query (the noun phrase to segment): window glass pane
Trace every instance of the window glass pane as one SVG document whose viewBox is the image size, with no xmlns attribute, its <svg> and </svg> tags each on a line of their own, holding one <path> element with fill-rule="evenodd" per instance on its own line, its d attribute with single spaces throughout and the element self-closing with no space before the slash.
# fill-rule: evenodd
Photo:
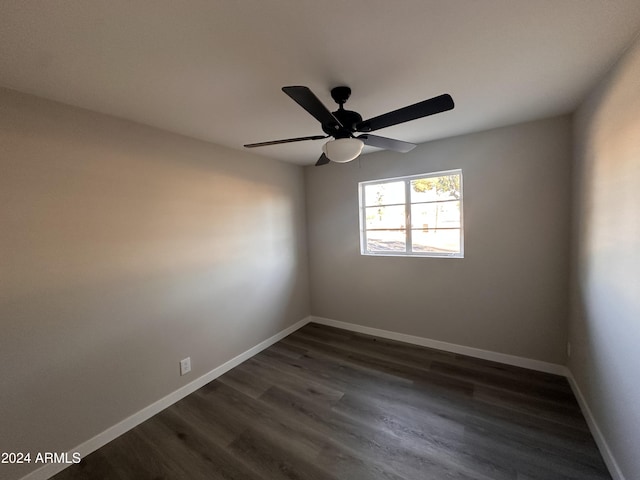
<svg viewBox="0 0 640 480">
<path fill-rule="evenodd" d="M 456 200 L 460 198 L 460 175 L 457 174 L 442 176 L 430 177 L 412 180 L 410 190 L 412 203 L 446 200 Z"/>
<path fill-rule="evenodd" d="M 365 227 L 367 230 L 372 229 L 404 229 L 406 220 L 405 205 L 400 206 L 374 207 L 369 207 L 365 209 Z"/>
<path fill-rule="evenodd" d="M 406 252 L 406 232 L 403 230 L 399 231 L 375 230 L 366 232 L 367 237 L 366 248 L 366 252 Z"/>
<path fill-rule="evenodd" d="M 386 255 L 439 256 L 463 257 L 462 222 L 463 201 L 461 188 L 462 180 L 462 172 L 458 169 L 449 171 L 377 181 L 372 183 L 366 182 L 359 183 L 362 254 Z M 409 212 L 411 216 L 410 226 L 407 222 Z"/>
<path fill-rule="evenodd" d="M 425 231 L 436 228 L 460 228 L 460 201 L 448 201 L 446 202 L 415 204 L 411 206 L 411 214 L 412 228 L 417 229 L 424 229 Z"/>
<path fill-rule="evenodd" d="M 366 206 L 380 205 L 399 204 L 405 203 L 405 181 L 399 181 L 365 186 L 365 196 Z"/>
<path fill-rule="evenodd" d="M 412 230 L 412 247 L 414 252 L 426 252 L 449 253 L 455 253 L 460 252 L 460 229 L 442 230 L 430 229 L 426 231 L 422 229 Z"/>
</svg>

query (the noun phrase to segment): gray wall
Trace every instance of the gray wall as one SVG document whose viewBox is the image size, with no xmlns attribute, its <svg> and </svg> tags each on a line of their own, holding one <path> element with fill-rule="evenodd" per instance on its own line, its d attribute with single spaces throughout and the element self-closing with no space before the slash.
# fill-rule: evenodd
<svg viewBox="0 0 640 480">
<path fill-rule="evenodd" d="M 566 356 L 569 235 L 571 126 L 569 117 L 560 117 L 426 143 L 407 154 L 383 152 L 368 155 L 349 164 L 306 168 L 307 211 L 313 315 L 543 361 L 564 364 Z M 358 182 L 362 181 L 445 170 L 462 167 L 464 181 L 465 259 L 360 256 L 359 250 Z"/>
<path fill-rule="evenodd" d="M 640 478 L 640 457 L 638 453 L 640 441 L 640 296 L 640 40 L 627 53 L 577 111 L 575 122 L 576 165 L 574 207 L 576 221 L 573 239 L 572 298 L 570 329 L 571 355 L 569 367 L 592 412 L 593 416 L 616 459 L 623 474 L 629 480 Z"/>
<path fill-rule="evenodd" d="M 309 306 L 303 173 L 302 168 L 248 155 L 132 123 L 0 89 L 0 451 L 65 452 L 308 315 Z M 0 478 L 17 478 L 36 466 L 1 465 Z M 179 359 L 191 355 L 193 371 L 186 377 L 179 377 Z"/>
</svg>

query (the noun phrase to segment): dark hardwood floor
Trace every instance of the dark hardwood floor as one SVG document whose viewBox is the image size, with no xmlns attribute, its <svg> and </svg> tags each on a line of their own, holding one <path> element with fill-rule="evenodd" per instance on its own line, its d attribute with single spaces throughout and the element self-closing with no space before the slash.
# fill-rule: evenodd
<svg viewBox="0 0 640 480">
<path fill-rule="evenodd" d="M 309 324 L 182 400 L 55 476 L 55 480 L 82 479 L 189 479 L 412 480 L 522 480 L 611 479 L 565 378 L 313 324 Z"/>
</svg>

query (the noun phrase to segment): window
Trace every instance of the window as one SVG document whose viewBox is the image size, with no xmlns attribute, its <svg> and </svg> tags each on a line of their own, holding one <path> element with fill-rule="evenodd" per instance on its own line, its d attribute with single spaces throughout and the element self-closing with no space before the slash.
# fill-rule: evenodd
<svg viewBox="0 0 640 480">
<path fill-rule="evenodd" d="M 440 172 L 359 183 L 360 213 L 361 250 L 362 255 L 387 255 L 441 257 L 463 257 L 463 223 L 462 172 L 460 169 Z"/>
</svg>

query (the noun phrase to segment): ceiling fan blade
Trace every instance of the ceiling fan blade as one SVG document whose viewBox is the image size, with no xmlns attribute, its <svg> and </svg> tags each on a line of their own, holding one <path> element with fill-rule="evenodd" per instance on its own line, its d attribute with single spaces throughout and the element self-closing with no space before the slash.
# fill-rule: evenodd
<svg viewBox="0 0 640 480">
<path fill-rule="evenodd" d="M 315 165 L 316 166 L 321 166 L 330 163 L 330 161 L 328 157 L 323 153 L 318 160 Z"/>
<path fill-rule="evenodd" d="M 408 152 L 415 148 L 417 145 L 412 143 L 384 137 L 368 134 L 364 134 L 356 138 L 360 139 L 367 145 L 388 150 L 404 153 Z"/>
<path fill-rule="evenodd" d="M 452 97 L 448 93 L 393 111 L 361 122 L 356 125 L 356 130 L 362 132 L 369 132 L 435 114 L 450 110 L 454 108 L 454 103 Z"/>
<path fill-rule="evenodd" d="M 278 140 L 262 142 L 249 144 L 244 145 L 245 148 L 252 148 L 266 146 L 296 142 L 310 140 L 316 140 L 328 138 L 328 136 L 318 135 L 313 136 L 301 137 Z"/>
<path fill-rule="evenodd" d="M 285 93 L 302 107 L 322 124 L 325 125 L 335 125 L 337 129 L 342 126 L 335 116 L 330 112 L 308 87 L 302 86 L 286 86 L 281 89 Z"/>
</svg>

